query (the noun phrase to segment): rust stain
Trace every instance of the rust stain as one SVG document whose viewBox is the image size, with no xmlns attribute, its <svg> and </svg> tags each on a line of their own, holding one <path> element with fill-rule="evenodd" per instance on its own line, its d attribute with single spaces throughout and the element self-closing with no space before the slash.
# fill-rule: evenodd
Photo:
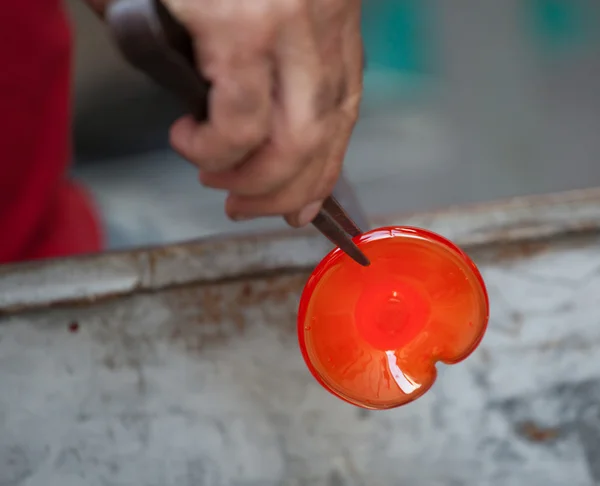
<svg viewBox="0 0 600 486">
<path fill-rule="evenodd" d="M 550 242 L 539 242 L 531 241 L 529 242 L 524 242 L 517 244 L 509 244 L 500 246 L 495 254 L 495 260 L 500 262 L 510 260 L 528 258 L 541 254 L 549 250 L 550 246 Z"/>
<path fill-rule="evenodd" d="M 242 293 L 242 298 L 247 299 L 251 298 L 252 294 L 252 285 L 251 287 L 250 283 L 247 282 L 243 284 L 241 295 Z"/>
<path fill-rule="evenodd" d="M 184 291 L 189 288 L 194 289 L 199 286 L 206 288 L 217 286 L 234 284 L 248 280 L 260 281 L 284 277 L 300 275 L 305 279 L 310 268 L 297 268 L 283 267 L 265 271 L 260 271 L 249 268 L 247 273 L 232 276 L 213 280 L 196 280 L 180 283 L 175 283 L 153 288 L 147 288 L 139 283 L 129 289 L 117 292 L 108 292 L 97 295 L 89 295 L 44 302 L 10 305 L 0 308 L 0 318 L 25 313 L 47 312 L 49 310 L 70 308 L 79 309 L 137 295 L 146 295 L 159 294 L 166 291 Z"/>
<path fill-rule="evenodd" d="M 292 275 L 247 280 L 240 282 L 209 286 L 185 287 L 172 292 L 167 297 L 168 306 L 173 309 L 174 319 L 168 325 L 168 330 L 165 334 L 171 342 L 180 345 L 188 352 L 196 353 L 227 341 L 232 335 L 243 333 L 257 321 L 270 326 L 276 326 L 286 333 L 291 332 L 295 329 L 298 297 L 307 278 L 307 273 Z"/>
<path fill-rule="evenodd" d="M 14 274 L 30 277 L 35 283 L 35 276 L 40 270 L 64 273 L 72 266 L 83 264 L 92 268 L 109 264 L 134 262 L 132 275 L 138 278 L 137 284 L 130 288 L 120 289 L 107 289 L 98 295 L 81 295 L 77 290 L 57 300 L 5 303 L 0 310 L 0 316 L 59 307 L 88 306 L 93 303 L 136 294 L 161 291 L 183 285 L 211 285 L 249 278 L 263 278 L 270 275 L 294 274 L 307 271 L 310 263 L 301 266 L 291 261 L 283 263 L 276 268 L 266 267 L 264 261 L 243 260 L 241 267 L 225 265 L 226 273 L 221 277 L 192 274 L 187 281 L 181 283 L 166 272 L 157 285 L 154 279 L 157 269 L 163 263 L 169 264 L 175 261 L 179 266 L 182 260 L 199 258 L 199 266 L 204 261 L 211 261 L 213 255 L 252 253 L 257 247 L 274 242 L 293 245 L 296 237 L 321 237 L 312 229 L 307 231 L 291 230 L 270 232 L 257 235 L 224 236 L 159 247 L 109 253 L 70 259 L 65 262 L 31 262 L 24 264 L 3 266 L 0 270 L 0 277 L 10 277 Z M 495 255 L 499 261 L 533 256 L 545 251 L 559 240 L 574 236 L 591 235 L 597 236 L 600 225 L 597 214 L 579 213 L 583 209 L 591 208 L 600 196 L 600 188 L 555 194 L 525 197 L 470 206 L 461 206 L 425 214 L 417 214 L 419 221 L 433 224 L 437 221 L 460 224 L 475 215 L 480 219 L 482 215 L 500 213 L 508 223 L 495 223 L 495 218 L 488 218 L 489 222 L 483 227 L 476 221 L 465 237 L 464 249 L 473 250 L 485 249 L 485 256 Z M 539 216 L 535 211 L 542 210 L 541 216 L 547 215 L 553 207 L 561 210 L 557 221 Z M 142 281 L 143 275 L 136 275 L 136 266 L 141 266 L 150 273 L 150 283 Z M 399 221 L 400 216 L 387 216 L 385 222 Z M 477 241 L 469 243 L 469 235 L 478 236 Z M 591 243 L 585 241 L 579 240 L 581 244 Z"/>
<path fill-rule="evenodd" d="M 540 443 L 553 441 L 560 437 L 560 429 L 553 427 L 540 427 L 532 421 L 528 421 L 519 425 L 516 432 L 528 441 Z"/>
</svg>

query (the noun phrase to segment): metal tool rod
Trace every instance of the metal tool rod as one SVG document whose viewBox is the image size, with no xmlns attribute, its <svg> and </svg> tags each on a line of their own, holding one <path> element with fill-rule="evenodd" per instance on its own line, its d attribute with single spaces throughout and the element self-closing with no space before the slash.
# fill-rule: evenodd
<svg viewBox="0 0 600 486">
<path fill-rule="evenodd" d="M 344 172 L 343 171 L 335 186 L 332 194 L 344 209 L 347 214 L 355 223 L 361 233 L 371 229 L 371 225 L 363 208 L 352 186 L 349 182 Z"/>
<path fill-rule="evenodd" d="M 362 266 L 366 266 L 370 265 L 370 261 L 352 240 L 352 236 L 357 236 L 361 234 L 360 230 L 348 216 L 333 197 L 329 197 L 325 201 L 321 210 L 311 223 L 334 244 L 340 248 L 345 253 Z"/>
</svg>

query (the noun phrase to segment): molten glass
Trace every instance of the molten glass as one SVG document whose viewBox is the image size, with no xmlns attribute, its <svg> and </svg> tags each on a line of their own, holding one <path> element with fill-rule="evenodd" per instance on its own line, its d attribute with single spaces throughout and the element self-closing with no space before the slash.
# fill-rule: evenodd
<svg viewBox="0 0 600 486">
<path fill-rule="evenodd" d="M 435 382 L 437 361 L 452 365 L 468 357 L 478 347 L 487 327 L 489 307 L 485 285 L 477 268 L 467 255 L 445 238 L 425 230 L 408 227 L 387 227 L 368 232 L 353 240 L 371 261 L 370 267 L 361 267 L 338 249 L 329 253 L 313 272 L 305 287 L 300 304 L 298 319 L 298 334 L 301 351 L 309 369 L 322 386 L 338 397 L 360 407 L 372 409 L 386 409 L 401 406 L 423 395 Z"/>
</svg>

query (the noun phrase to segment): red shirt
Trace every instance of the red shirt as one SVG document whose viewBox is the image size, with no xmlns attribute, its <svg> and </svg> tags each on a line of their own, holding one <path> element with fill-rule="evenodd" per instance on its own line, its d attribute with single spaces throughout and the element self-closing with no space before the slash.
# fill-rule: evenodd
<svg viewBox="0 0 600 486">
<path fill-rule="evenodd" d="M 59 256 L 98 251 L 101 246 L 101 237 L 98 221 L 90 199 L 85 190 L 67 178 L 71 155 L 71 37 L 67 17 L 59 0 L 19 0 L 4 2 L 0 13 L 0 263 Z"/>
</svg>

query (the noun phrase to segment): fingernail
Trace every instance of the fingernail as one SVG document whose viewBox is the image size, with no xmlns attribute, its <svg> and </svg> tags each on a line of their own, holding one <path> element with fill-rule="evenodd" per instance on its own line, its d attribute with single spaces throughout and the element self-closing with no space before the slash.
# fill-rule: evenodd
<svg viewBox="0 0 600 486">
<path fill-rule="evenodd" d="M 299 227 L 305 226 L 309 224 L 315 217 L 321 208 L 323 201 L 318 201 L 309 204 L 306 206 L 299 212 L 297 222 Z"/>
</svg>

